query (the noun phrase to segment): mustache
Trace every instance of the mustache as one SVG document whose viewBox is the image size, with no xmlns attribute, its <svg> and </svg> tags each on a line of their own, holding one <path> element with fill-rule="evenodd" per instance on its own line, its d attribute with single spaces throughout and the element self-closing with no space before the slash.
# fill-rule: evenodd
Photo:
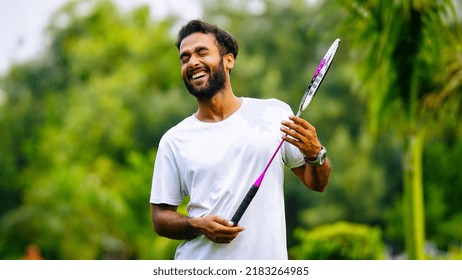
<svg viewBox="0 0 462 280">
<path fill-rule="evenodd" d="M 192 68 L 188 69 L 187 74 L 190 78 L 193 74 L 193 73 L 201 71 L 205 71 L 206 73 L 210 73 L 210 68 L 207 66 L 202 66 L 200 67 Z"/>
</svg>

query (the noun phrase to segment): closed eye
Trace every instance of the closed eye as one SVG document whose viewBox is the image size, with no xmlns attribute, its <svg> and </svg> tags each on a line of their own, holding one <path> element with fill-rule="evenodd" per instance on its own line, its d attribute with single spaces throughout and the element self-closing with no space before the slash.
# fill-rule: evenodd
<svg viewBox="0 0 462 280">
<path fill-rule="evenodd" d="M 190 55 L 188 54 L 183 54 L 180 56 L 180 60 L 182 64 L 187 63 L 189 61 L 190 57 Z"/>
<path fill-rule="evenodd" d="M 205 47 L 197 47 L 194 51 L 195 54 L 200 57 L 204 57 L 208 55 L 209 53 L 209 49 Z M 184 64 L 188 62 L 193 54 L 192 54 L 188 51 L 186 51 L 180 54 L 180 60 L 182 64 Z"/>
<path fill-rule="evenodd" d="M 201 49 L 197 52 L 198 54 L 198 55 L 202 57 L 207 55 L 209 53 L 207 49 L 203 48 L 205 49 Z"/>
</svg>

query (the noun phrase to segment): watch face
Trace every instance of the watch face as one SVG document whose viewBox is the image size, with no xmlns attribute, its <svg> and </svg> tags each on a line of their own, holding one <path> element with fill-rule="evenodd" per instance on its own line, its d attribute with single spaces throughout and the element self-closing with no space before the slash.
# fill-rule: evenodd
<svg viewBox="0 0 462 280">
<path fill-rule="evenodd" d="M 327 152 L 325 148 L 323 146 L 321 150 L 318 154 L 316 159 L 312 161 L 310 160 L 305 156 L 305 162 L 312 166 L 319 166 L 323 164 L 324 163 L 327 156 Z"/>
<path fill-rule="evenodd" d="M 323 153 L 320 158 L 320 164 L 321 166 L 324 162 L 326 158 L 327 154 L 325 153 Z"/>
<path fill-rule="evenodd" d="M 322 165 L 324 162 L 326 158 L 327 154 L 327 152 L 324 146 L 323 146 L 318 156 L 319 161 L 319 165 Z"/>
</svg>

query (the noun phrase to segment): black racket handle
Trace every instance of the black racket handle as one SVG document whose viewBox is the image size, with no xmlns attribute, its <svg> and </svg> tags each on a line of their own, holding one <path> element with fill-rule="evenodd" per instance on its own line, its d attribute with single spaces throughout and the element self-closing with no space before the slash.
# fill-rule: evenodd
<svg viewBox="0 0 462 280">
<path fill-rule="evenodd" d="M 231 220 L 232 221 L 234 226 L 238 226 L 237 225 L 253 198 L 257 192 L 259 188 L 255 186 L 252 186 L 249 190 L 241 203 L 235 213 Z"/>
</svg>

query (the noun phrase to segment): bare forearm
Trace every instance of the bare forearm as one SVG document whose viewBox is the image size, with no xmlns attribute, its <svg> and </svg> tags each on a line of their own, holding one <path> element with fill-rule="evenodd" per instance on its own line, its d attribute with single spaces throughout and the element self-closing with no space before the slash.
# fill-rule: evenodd
<svg viewBox="0 0 462 280">
<path fill-rule="evenodd" d="M 323 192 L 326 188 L 329 180 L 329 176 L 331 168 L 331 161 L 327 157 L 323 165 L 317 166 L 311 166 L 307 164 L 301 166 L 297 168 L 291 169 L 295 174 L 306 187 L 312 190 L 319 192 Z"/>
<path fill-rule="evenodd" d="M 199 235 L 199 232 L 194 228 L 193 228 L 189 222 L 189 218 L 183 215 L 172 210 L 166 211 L 159 211 L 159 206 L 152 206 L 152 221 L 155 231 L 161 236 L 167 237 L 173 239 L 183 240 L 187 239 L 191 239 Z"/>
<path fill-rule="evenodd" d="M 325 190 L 328 184 L 331 167 L 331 163 L 328 157 L 322 166 L 313 166 L 305 165 L 304 177 L 305 185 L 309 188 L 315 191 L 322 192 Z"/>
<path fill-rule="evenodd" d="M 195 238 L 196 236 L 205 235 L 210 240 L 217 243 L 230 243 L 244 228 L 240 225 L 235 226 L 228 220 L 218 216 L 213 215 L 202 217 L 188 218 L 176 212 L 177 207 L 164 204 L 151 204 L 152 214 L 152 222 L 155 230 L 159 235 L 173 239 L 177 239 L 182 240 Z"/>
</svg>

